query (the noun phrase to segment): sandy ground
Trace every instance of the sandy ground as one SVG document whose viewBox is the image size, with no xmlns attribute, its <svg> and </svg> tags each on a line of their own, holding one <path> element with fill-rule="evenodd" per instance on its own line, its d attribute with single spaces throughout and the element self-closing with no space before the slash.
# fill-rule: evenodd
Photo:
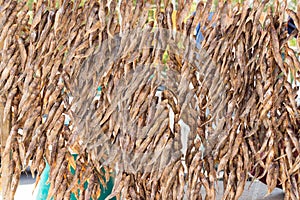
<svg viewBox="0 0 300 200">
<path fill-rule="evenodd" d="M 241 198 L 239 199 L 244 200 L 283 200 L 284 198 L 284 193 L 279 189 L 275 189 L 269 196 L 263 197 L 265 196 L 267 191 L 267 187 L 263 184 L 257 181 L 253 183 L 251 187 L 249 188 L 250 183 L 247 183 L 245 190 Z M 33 189 L 35 180 L 33 179 L 32 178 L 30 174 L 26 175 L 27 174 L 22 174 L 20 184 L 17 191 L 15 196 L 15 200 L 34 200 L 35 198 L 35 194 L 33 194 Z M 222 181 L 218 182 L 219 190 L 217 194 L 217 200 L 220 200 L 223 192 L 223 186 Z M 2 200 L 1 196 L 0 200 Z"/>
</svg>

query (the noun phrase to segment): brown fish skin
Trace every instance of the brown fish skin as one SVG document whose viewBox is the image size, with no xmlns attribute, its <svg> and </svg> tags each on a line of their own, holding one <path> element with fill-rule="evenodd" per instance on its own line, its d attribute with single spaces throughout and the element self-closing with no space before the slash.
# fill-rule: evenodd
<svg viewBox="0 0 300 200">
<path fill-rule="evenodd" d="M 4 84 L 5 86 L 5 82 L 9 77 L 11 70 L 15 69 L 14 68 L 14 63 L 16 63 L 16 59 L 18 55 L 19 54 L 14 54 L 9 60 L 7 64 L 3 63 L 2 62 L 3 66 L 5 66 L 1 73 L 0 81 L 1 91 L 3 86 Z"/>
<path fill-rule="evenodd" d="M 7 139 L 3 153 L 3 155 L 8 155 L 6 154 L 10 153 L 10 150 L 12 146 L 12 141 L 14 141 L 16 136 L 17 136 L 18 125 L 17 124 L 15 125 L 11 128 L 10 133 Z"/>
<path fill-rule="evenodd" d="M 109 199 L 113 197 L 119 193 L 121 192 L 121 190 L 125 184 L 128 186 L 128 182 L 130 181 L 130 176 L 125 176 L 124 178 L 126 179 L 122 180 L 115 188 L 115 184 L 111 194 L 107 197 L 105 198 L 108 199 Z"/>
<path fill-rule="evenodd" d="M 65 118 L 64 114 L 63 116 L 62 114 L 57 120 L 55 126 L 50 130 L 49 131 L 49 136 L 47 133 L 47 139 L 50 144 L 53 142 L 58 135 L 59 133 L 62 129 L 64 124 Z"/>
<path fill-rule="evenodd" d="M 64 179 L 61 186 L 60 187 L 56 196 L 57 198 L 57 199 L 61 200 L 65 197 L 64 196 L 67 186 L 67 179 Z"/>
<path fill-rule="evenodd" d="M 246 181 L 247 181 L 247 173 L 242 169 L 246 167 L 243 166 L 243 160 L 241 156 L 239 155 L 238 154 L 237 167 L 238 165 L 237 170 L 237 186 L 236 193 L 234 198 L 237 200 L 242 195 Z"/>
<path fill-rule="evenodd" d="M 11 111 L 12 102 L 14 97 L 17 93 L 17 88 L 14 88 L 14 89 L 10 91 L 7 97 L 7 100 L 5 104 L 3 115 L 3 122 L 6 121 L 7 118 Z"/>
<path fill-rule="evenodd" d="M 78 184 L 78 180 L 82 169 L 81 164 L 80 166 L 78 161 L 76 164 L 76 166 L 75 173 L 73 177 L 73 179 L 69 186 L 68 187 L 67 191 L 66 192 L 66 193 L 70 193 L 73 188 Z"/>
<path fill-rule="evenodd" d="M 39 172 L 40 163 L 43 162 L 44 149 L 43 149 L 46 142 L 46 137 L 42 137 L 42 138 L 39 145 L 37 149 L 37 152 L 35 158 L 32 163 L 30 168 L 32 171 L 33 173 L 35 170 L 39 170 L 37 171 Z M 34 173 L 31 174 L 34 175 Z"/>
<path fill-rule="evenodd" d="M 42 18 L 42 15 L 46 6 L 43 4 L 39 7 L 36 7 L 39 9 L 35 15 L 35 17 L 33 19 L 31 26 L 31 31 L 39 24 Z"/>
<path fill-rule="evenodd" d="M 279 42 L 278 37 L 276 33 L 276 31 L 273 24 L 271 26 L 271 35 L 272 47 L 272 51 L 274 55 L 274 57 L 282 72 L 287 76 L 287 73 L 283 65 L 283 63 L 280 52 L 279 46 Z"/>
<path fill-rule="evenodd" d="M 287 46 L 285 47 L 287 52 L 287 53 L 291 60 L 292 61 L 289 65 L 293 64 L 292 63 L 294 64 L 296 69 L 298 70 L 300 69 L 300 65 L 299 61 L 296 57 L 294 51 Z"/>
<path fill-rule="evenodd" d="M 268 186 L 268 191 L 267 195 L 271 193 L 274 189 L 276 187 L 279 174 L 279 167 L 277 162 L 271 164 L 268 170 L 266 181 Z"/>
<path fill-rule="evenodd" d="M 14 196 L 16 192 L 18 184 L 19 184 L 21 173 L 21 166 L 22 168 L 21 163 L 20 156 L 17 154 L 19 153 L 17 149 L 15 149 L 15 151 L 13 153 L 12 157 L 15 164 L 15 168 L 13 173 L 11 187 L 12 196 Z"/>
<path fill-rule="evenodd" d="M 287 157 L 287 161 L 289 162 L 287 162 L 290 167 L 292 167 L 293 160 L 292 149 L 290 142 L 290 140 L 289 140 L 287 135 L 284 136 L 284 142 L 285 150 Z"/>
<path fill-rule="evenodd" d="M 179 174 L 179 185 L 178 190 L 177 199 L 182 199 L 184 196 L 184 192 L 185 180 L 184 169 L 182 165 L 179 169 L 178 176 Z"/>
<path fill-rule="evenodd" d="M 55 179 L 54 188 L 50 188 L 49 191 L 47 198 L 48 199 L 50 198 L 58 191 L 59 187 L 63 181 L 64 177 L 63 172 L 64 174 L 67 169 L 67 164 L 69 163 L 65 160 L 62 164 L 59 170 L 59 173 L 57 175 Z"/>
<path fill-rule="evenodd" d="M 99 188 L 90 183 L 88 191 L 84 191 L 83 184 L 78 184 L 78 180 L 95 179 L 94 173 L 101 170 L 100 156 L 105 160 L 105 148 L 113 144 L 131 152 L 151 150 L 155 155 L 151 158 L 136 156 L 136 163 L 139 168 L 140 160 L 158 165 L 134 174 L 120 173 L 115 195 L 124 198 L 148 199 L 175 198 L 183 199 L 186 194 L 192 199 L 202 198 L 198 193 L 203 185 L 207 194 L 206 199 L 216 198 L 214 183 L 216 179 L 214 165 L 219 163 L 219 170 L 224 170 L 225 199 L 237 199 L 241 193 L 248 171 L 262 167 L 267 176 L 268 187 L 271 192 L 277 175 L 286 193 L 286 199 L 296 199 L 299 194 L 296 177 L 299 160 L 293 153 L 299 152 L 298 127 L 298 108 L 296 102 L 296 88 L 288 84 L 287 77 L 289 71 L 295 76 L 298 64 L 294 50 L 288 48 L 287 42 L 291 38 L 284 29 L 284 12 L 279 9 L 280 1 L 274 1 L 274 12 L 263 10 L 269 1 L 255 1 L 251 10 L 247 2 L 243 4 L 234 4 L 230 2 L 218 2 L 212 21 L 207 20 L 213 1 L 199 2 L 195 15 L 188 17 L 192 1 L 178 1 L 177 17 L 174 6 L 170 1 L 136 2 L 121 1 L 121 6 L 115 1 L 88 1 L 84 3 L 68 1 L 50 2 L 37 1 L 32 5 L 32 21 L 29 25 L 28 8 L 23 4 L 5 2 L 1 8 L 0 21 L 1 33 L 0 37 L 1 57 L 1 80 L 0 85 L 1 101 L 6 102 L 6 113 L 13 113 L 13 128 L 6 149 L 13 149 L 13 157 L 21 157 L 21 161 L 15 158 L 12 164 L 14 172 L 18 172 L 18 161 L 26 164 L 30 158 L 34 158 L 34 167 L 41 171 L 45 163 L 41 159 L 44 155 L 52 164 L 52 173 L 65 175 L 61 177 L 53 177 L 52 193 L 60 200 L 66 193 L 66 198 L 79 189 L 80 199 L 89 198 L 91 193 L 99 193 Z M 92 55 L 97 46 L 102 46 L 100 60 L 88 66 L 82 77 L 87 76 L 95 86 L 99 84 L 103 87 L 100 99 L 93 106 L 79 107 L 74 113 L 66 102 L 69 100 L 67 96 L 73 86 L 74 75 L 81 72 L 83 61 Z M 176 50 L 176 45 L 170 45 L 166 53 L 170 54 L 165 67 L 176 71 L 175 75 L 168 76 L 171 83 L 164 83 L 165 77 L 161 77 L 160 68 L 149 64 L 154 60 L 160 65 L 163 53 L 159 48 L 166 48 L 167 43 L 175 42 L 179 34 L 186 34 L 182 44 L 187 50 L 179 53 L 193 53 L 194 30 L 199 22 L 204 25 L 201 30 L 204 36 L 203 47 L 207 53 L 205 62 L 199 61 L 200 69 L 191 65 L 180 55 L 172 55 Z M 107 52 L 102 42 L 114 40 L 114 34 L 139 29 L 147 30 L 142 36 L 138 34 L 124 35 L 121 47 L 119 60 L 109 66 L 109 70 L 95 75 L 89 75 L 95 66 L 105 65 L 105 53 L 113 54 L 114 45 L 109 43 Z M 72 178 L 61 165 L 64 156 L 68 155 L 64 142 L 73 140 L 80 158 L 76 163 L 76 177 Z M 190 121 L 190 133 L 188 137 L 188 148 L 185 162 L 188 172 L 185 178 L 185 169 L 178 160 L 181 156 L 181 133 L 179 119 Z M 83 86 L 79 92 L 79 99 L 74 98 L 78 104 L 84 104 L 84 97 L 92 98 L 88 82 L 82 81 Z M 163 106 L 158 106 L 159 98 L 154 97 L 158 86 L 164 84 L 168 89 L 176 91 L 169 95 L 163 94 Z M 132 115 L 120 116 L 117 104 L 119 97 L 130 110 Z M 18 136 L 17 128 L 24 128 L 25 134 L 18 154 L 15 141 Z M 65 112 L 73 116 L 69 132 L 64 130 L 63 124 Z M 168 128 L 170 119 L 168 110 L 171 106 L 175 114 L 173 131 Z M 164 174 L 154 172 L 157 168 L 176 161 L 176 167 L 165 168 Z M 124 168 L 119 162 L 118 152 L 111 154 L 113 158 L 109 163 Z M 166 34 L 156 34 L 152 27 L 169 28 Z M 296 12 L 288 11 L 298 27 L 299 21 Z M 153 72 L 147 69 L 139 71 L 139 65 L 148 63 Z M 134 51 L 139 42 L 142 52 L 129 54 Z M 200 155 L 202 146 L 207 149 L 204 159 Z M 39 115 L 49 114 L 44 124 Z M 198 72 L 206 78 L 201 80 L 194 75 Z M 82 133 L 74 128 L 77 124 L 84 129 Z M 76 138 L 84 139 L 84 144 L 78 145 Z M 47 149 L 53 141 L 53 154 Z M 74 117 L 76 113 L 83 116 L 86 120 Z M 281 56 L 282 52 L 289 56 L 285 61 Z M 132 87 L 127 88 L 122 86 L 133 82 Z M 86 125 L 90 118 L 92 127 Z M 126 81 L 120 82 L 125 73 Z M 189 93 L 191 82 L 194 90 Z M 162 153 L 157 153 L 156 149 L 162 149 Z M 99 151 L 94 147 L 103 146 Z M 128 93 L 120 93 L 125 88 Z M 130 121 L 131 126 L 127 126 L 126 121 Z M 88 149 L 90 142 L 94 148 Z M 279 165 L 278 176 L 275 169 Z M 150 11 L 154 17 L 149 19 Z M 220 71 L 221 81 L 217 78 Z M 275 147 L 279 143 L 283 148 Z M 19 179 L 15 175 L 14 183 Z M 105 180 L 99 180 L 104 186 Z M 174 153 L 167 152 L 174 148 Z M 214 127 L 217 121 L 220 126 Z M 110 176 L 106 172 L 105 179 Z M 160 9 L 163 3 L 165 9 Z M 224 92 L 221 99 L 219 94 Z"/>
<path fill-rule="evenodd" d="M 16 84 L 15 80 L 17 79 L 17 74 L 18 66 L 18 62 L 12 69 L 10 72 L 9 78 L 8 78 L 1 91 L 1 92 L 6 91 L 8 91 L 12 89 L 13 88 L 15 88 Z"/>
<path fill-rule="evenodd" d="M 232 148 L 231 154 L 231 158 L 229 159 L 233 160 L 233 158 L 235 158 L 238 153 L 241 143 L 242 145 L 243 138 L 241 137 L 243 137 L 242 133 L 239 133 L 235 139 L 235 142 Z"/>
<path fill-rule="evenodd" d="M 96 178 L 94 174 L 93 173 L 89 179 L 89 181 L 87 191 L 85 194 L 85 199 L 87 200 L 91 198 L 92 193 L 92 189 L 95 183 Z"/>
<path fill-rule="evenodd" d="M 23 134 L 22 136 L 23 140 L 27 139 L 27 135 L 31 128 L 32 130 L 34 123 L 35 123 L 37 118 L 38 118 L 41 111 L 41 109 L 42 108 L 38 107 L 37 108 L 33 110 L 33 111 L 28 117 L 25 122 L 23 126 Z"/>
<path fill-rule="evenodd" d="M 286 131 L 287 133 L 291 139 L 294 146 L 298 152 L 299 153 L 300 151 L 299 140 L 298 140 L 296 135 L 294 131 L 291 129 L 289 128 L 288 127 Z"/>
</svg>

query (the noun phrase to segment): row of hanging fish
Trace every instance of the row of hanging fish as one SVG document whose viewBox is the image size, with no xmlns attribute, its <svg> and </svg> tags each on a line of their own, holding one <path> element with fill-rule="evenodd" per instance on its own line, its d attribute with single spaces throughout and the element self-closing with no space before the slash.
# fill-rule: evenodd
<svg viewBox="0 0 300 200">
<path fill-rule="evenodd" d="M 106 198 L 129 199 L 216 199 L 218 176 L 223 171 L 224 192 L 221 199 L 240 199 L 248 180 L 266 180 L 269 195 L 276 186 L 285 191 L 285 199 L 299 199 L 300 177 L 299 113 L 300 109 L 297 101 L 299 61 L 298 57 L 300 14 L 300 5 L 296 11 L 287 9 L 287 2 L 274 0 L 271 7 L 269 0 L 238 3 L 219 1 L 216 6 L 212 0 L 196 3 L 191 0 L 121 1 L 94 0 L 78 1 L 46 1 L 38 0 L 33 2 L 8 0 L 0 2 L 0 100 L 5 105 L 4 119 L 11 117 L 11 130 L 3 154 L 11 154 L 11 189 L 5 196 L 12 200 L 16 191 L 22 171 L 31 163 L 30 168 L 33 174 L 37 172 L 37 184 L 47 162 L 50 166 L 48 199 L 70 199 L 71 192 L 79 199 L 97 199 L 101 193 L 100 184 L 105 187 L 111 176 L 115 179 L 112 193 Z M 289 35 L 287 31 L 287 15 L 293 19 L 296 29 Z M 195 31 L 198 24 L 204 40 L 197 44 Z M 290 48 L 289 41 L 296 37 L 297 48 Z M 70 167 L 75 168 L 75 173 L 71 174 Z M 79 154 L 75 160 L 73 153 Z"/>
</svg>

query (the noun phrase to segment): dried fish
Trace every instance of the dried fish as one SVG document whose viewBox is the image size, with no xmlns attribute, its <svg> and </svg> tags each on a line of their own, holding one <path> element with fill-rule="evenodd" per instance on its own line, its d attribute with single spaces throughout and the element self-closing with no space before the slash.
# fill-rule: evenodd
<svg viewBox="0 0 300 200">
<path fill-rule="evenodd" d="M 300 6 L 295 10 L 286 9 L 288 3 L 275 0 L 273 8 L 269 8 L 269 1 L 247 1 L 243 3 L 203 1 L 199 2 L 159 0 L 155 1 L 68 1 L 35 1 L 29 9 L 25 2 L 19 3 L 14 0 L 2 2 L 0 18 L 0 73 L 0 100 L 5 104 L 3 120 L 11 119 L 11 129 L 3 154 L 12 153 L 12 196 L 16 189 L 20 173 L 32 158 L 32 171 L 38 171 L 37 182 L 45 164 L 44 157 L 51 166 L 50 191 L 48 198 L 69 199 L 72 192 L 80 199 L 97 199 L 101 192 L 100 182 L 104 188 L 117 167 L 113 191 L 108 198 L 114 197 L 128 199 L 202 199 L 201 188 L 205 189 L 206 199 L 216 199 L 215 184 L 217 179 L 215 166 L 219 165 L 217 172 L 224 171 L 223 181 L 225 191 L 222 199 L 239 199 L 250 171 L 257 179 L 265 176 L 269 194 L 278 184 L 283 187 L 287 199 L 299 199 L 299 122 L 299 108 L 297 101 L 299 63 L 298 54 L 299 46 L 291 48 L 289 42 L 292 37 L 299 35 L 298 31 L 288 34 L 285 27 L 285 15 L 289 15 L 298 29 Z M 69 150 L 78 153 L 78 158 L 73 160 Z M 74 176 L 68 171 L 68 164 L 76 170 Z M 202 41 L 195 40 L 195 34 L 201 34 Z M 83 183 L 88 180 L 89 184 L 86 191 Z M 199 32 L 194 31 L 200 23 Z M 300 41 L 297 36 L 296 43 Z"/>
</svg>

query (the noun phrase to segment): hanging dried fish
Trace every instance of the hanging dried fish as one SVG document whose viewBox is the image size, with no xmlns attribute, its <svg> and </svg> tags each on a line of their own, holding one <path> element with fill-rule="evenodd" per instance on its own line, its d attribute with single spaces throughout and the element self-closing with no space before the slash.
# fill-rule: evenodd
<svg viewBox="0 0 300 200">
<path fill-rule="evenodd" d="M 290 48 L 289 40 L 296 35 L 299 41 L 299 31 L 286 32 L 284 25 L 286 13 L 293 19 L 295 30 L 299 28 L 299 5 L 296 11 L 287 9 L 286 2 L 274 1 L 274 10 L 270 8 L 268 1 L 246 1 L 242 3 L 218 2 L 213 6 L 213 0 L 197 2 L 190 1 L 95 1 L 40 1 L 34 2 L 30 9 L 25 2 L 4 1 L 0 8 L 0 61 L 0 99 L 5 103 L 4 120 L 12 116 L 10 133 L 3 154 L 12 153 L 12 197 L 16 189 L 21 172 L 28 164 L 29 160 L 33 159 L 32 172 L 38 171 L 37 182 L 45 166 L 44 157 L 50 165 L 50 190 L 48 198 L 68 199 L 72 191 L 79 199 L 98 198 L 101 192 L 100 182 L 104 187 L 112 175 L 116 177 L 113 192 L 108 196 L 129 199 L 216 199 L 216 172 L 224 171 L 224 199 L 239 199 L 250 171 L 257 178 L 265 177 L 269 193 L 280 184 L 284 190 L 286 199 L 299 199 L 299 107 L 297 103 L 297 88 L 299 68 L 298 47 Z M 71 159 L 70 149 L 79 154 L 77 159 Z M 196 44 L 195 30 L 200 23 L 197 39 L 204 38 Z M 68 165 L 76 169 L 74 176 L 69 172 Z M 83 184 L 87 179 L 89 183 L 86 191 Z M 201 193 L 202 187 L 205 191 L 205 198 Z M 117 169 L 116 174 L 110 173 Z"/>
</svg>

